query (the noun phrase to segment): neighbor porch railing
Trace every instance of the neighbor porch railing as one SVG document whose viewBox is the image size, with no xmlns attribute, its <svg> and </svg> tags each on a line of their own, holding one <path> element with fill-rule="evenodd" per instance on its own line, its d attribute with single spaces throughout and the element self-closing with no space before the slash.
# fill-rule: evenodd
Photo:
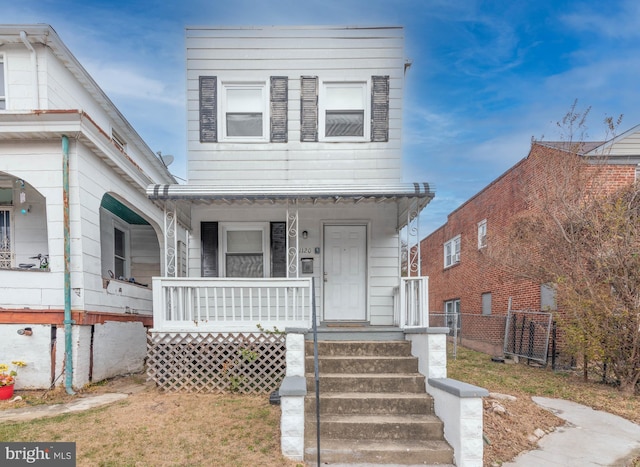
<svg viewBox="0 0 640 467">
<path fill-rule="evenodd" d="M 402 277 L 400 286 L 394 290 L 394 325 L 398 326 L 402 329 L 414 327 L 429 327 L 428 289 L 428 277 Z"/>
<path fill-rule="evenodd" d="M 312 287 L 310 278 L 279 279 L 275 278 L 254 279 L 232 278 L 163 278 L 153 278 L 154 331 L 183 332 L 234 332 L 255 331 L 260 327 L 269 330 L 276 328 L 282 330 L 286 327 L 311 327 L 311 309 Z"/>
</svg>

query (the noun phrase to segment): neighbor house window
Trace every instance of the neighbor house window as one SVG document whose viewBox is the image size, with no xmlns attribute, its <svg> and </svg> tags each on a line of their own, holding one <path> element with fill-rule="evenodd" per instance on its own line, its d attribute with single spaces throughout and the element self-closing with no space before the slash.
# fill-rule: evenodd
<svg viewBox="0 0 640 467">
<path fill-rule="evenodd" d="M 114 227 L 114 274 L 115 278 L 127 278 L 128 267 L 127 254 L 128 250 L 127 245 L 127 235 L 125 231 L 117 227 Z"/>
<path fill-rule="evenodd" d="M 266 277 L 265 270 L 265 264 L 269 265 L 268 250 L 266 243 L 267 235 L 266 225 L 252 224 L 228 224 L 223 226 L 223 263 L 224 277 Z"/>
<path fill-rule="evenodd" d="M 478 223 L 478 249 L 481 249 L 487 246 L 487 220 L 485 219 Z"/>
<path fill-rule="evenodd" d="M 449 267 L 456 264 L 460 262 L 460 244 L 461 236 L 459 235 L 447 241 L 444 245 L 444 268 Z"/>
<path fill-rule="evenodd" d="M 112 131 L 112 140 L 115 146 L 121 151 L 126 153 L 126 143 L 124 139 L 118 133 L 113 130 Z"/>
<path fill-rule="evenodd" d="M 12 243 L 12 236 L 11 232 L 12 226 L 11 217 L 13 208 L 0 206 L 0 269 L 8 269 L 13 266 Z"/>
<path fill-rule="evenodd" d="M 221 105 L 221 116 L 223 140 L 232 141 L 268 141 L 268 128 L 269 118 L 268 114 L 269 96 L 266 83 L 223 83 L 221 90 L 222 94 Z"/>
<path fill-rule="evenodd" d="M 325 82 L 321 85 L 319 100 L 319 112 L 320 116 L 319 131 L 321 139 L 329 141 L 361 141 L 369 138 L 370 107 L 368 104 L 371 98 L 369 94 L 367 82 Z"/>
<path fill-rule="evenodd" d="M 541 310 L 546 311 L 557 310 L 556 293 L 556 287 L 552 284 L 541 284 L 540 289 L 540 298 Z"/>
<path fill-rule="evenodd" d="M 454 300 L 449 300 L 444 303 L 445 309 L 446 324 L 450 329 L 451 332 L 455 329 L 459 330 L 461 326 L 460 325 L 460 299 L 452 299 Z"/>
<path fill-rule="evenodd" d="M 4 57 L 0 55 L 0 110 L 6 110 L 6 95 L 5 80 Z"/>
<path fill-rule="evenodd" d="M 482 303 L 482 315 L 491 315 L 492 313 L 492 297 L 491 293 L 483 293 L 481 297 Z"/>
</svg>

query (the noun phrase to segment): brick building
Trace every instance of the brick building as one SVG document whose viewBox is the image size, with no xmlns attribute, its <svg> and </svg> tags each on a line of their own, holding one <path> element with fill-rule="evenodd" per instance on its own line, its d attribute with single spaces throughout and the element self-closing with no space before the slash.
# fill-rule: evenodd
<svg viewBox="0 0 640 467">
<path fill-rule="evenodd" d="M 512 310 L 534 310 L 553 309 L 555 305 L 553 292 L 544 285 L 511 276 L 488 257 L 487 250 L 501 241 L 501 237 L 514 215 L 526 209 L 531 196 L 547 184 L 560 170 L 556 171 L 553 165 L 575 157 L 586 158 L 599 172 L 599 187 L 609 191 L 634 181 L 640 159 L 640 126 L 637 126 L 608 142 L 588 142 L 570 150 L 567 143 L 534 142 L 528 155 L 451 213 L 446 223 L 421 241 L 421 273 L 429 277 L 429 306 L 433 325 L 452 324 L 450 316 L 457 313 L 460 335 L 466 345 L 491 353 L 500 354 L 503 345 L 506 317 L 510 301 Z"/>
</svg>

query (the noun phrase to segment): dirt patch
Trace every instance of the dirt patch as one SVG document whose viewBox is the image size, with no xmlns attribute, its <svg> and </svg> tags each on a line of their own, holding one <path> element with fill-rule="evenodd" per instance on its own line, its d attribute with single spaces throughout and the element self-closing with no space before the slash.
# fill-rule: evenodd
<svg viewBox="0 0 640 467">
<path fill-rule="evenodd" d="M 540 436 L 551 432 L 558 426 L 563 425 L 564 421 L 536 404 L 527 396 L 521 395 L 517 397 L 506 398 L 499 394 L 492 394 L 484 400 L 484 435 L 485 439 L 484 456 L 484 465 L 500 465 L 504 462 L 511 460 L 521 452 L 535 449 Z"/>
</svg>

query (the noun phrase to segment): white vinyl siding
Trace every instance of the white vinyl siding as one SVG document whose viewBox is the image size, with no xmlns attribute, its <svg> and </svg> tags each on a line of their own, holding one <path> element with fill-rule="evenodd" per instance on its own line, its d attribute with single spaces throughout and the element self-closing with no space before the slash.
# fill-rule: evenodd
<svg viewBox="0 0 640 467">
<path fill-rule="evenodd" d="M 305 181 L 329 184 L 370 183 L 392 183 L 402 181 L 401 162 L 402 99 L 404 80 L 404 34 L 402 28 L 270 27 L 251 28 L 188 28 L 186 32 L 188 144 L 188 180 L 194 184 L 235 186 L 293 184 Z M 277 144 L 270 141 L 268 131 L 263 142 L 248 142 L 224 141 L 219 133 L 213 146 L 211 138 L 201 139 L 200 104 L 200 77 L 217 77 L 218 84 L 226 82 L 262 82 L 273 76 L 287 78 L 287 131 Z M 383 141 L 333 141 L 301 141 L 301 77 L 317 77 L 319 90 L 321 82 L 367 83 L 366 104 L 371 108 L 372 76 L 388 77 L 388 137 Z M 365 118 L 365 131 L 371 132 L 371 116 Z M 222 104 L 218 95 L 218 113 Z M 314 96 L 319 107 L 319 96 Z"/>
<path fill-rule="evenodd" d="M 446 268 L 456 264 L 460 262 L 460 246 L 461 236 L 459 235 L 444 243 L 444 267 Z"/>
</svg>

